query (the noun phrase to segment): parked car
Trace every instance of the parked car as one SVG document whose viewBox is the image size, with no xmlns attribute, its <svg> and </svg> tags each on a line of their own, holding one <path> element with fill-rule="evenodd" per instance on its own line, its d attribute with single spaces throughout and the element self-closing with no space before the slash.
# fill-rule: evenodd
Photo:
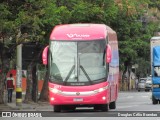
<svg viewBox="0 0 160 120">
<path fill-rule="evenodd" d="M 151 77 L 147 77 L 146 83 L 145 86 L 145 91 L 150 91 L 152 88 L 152 81 Z"/>
<path fill-rule="evenodd" d="M 144 91 L 145 90 L 145 86 L 147 78 L 140 78 L 138 84 L 138 90 L 139 92 L 143 90 Z"/>
</svg>

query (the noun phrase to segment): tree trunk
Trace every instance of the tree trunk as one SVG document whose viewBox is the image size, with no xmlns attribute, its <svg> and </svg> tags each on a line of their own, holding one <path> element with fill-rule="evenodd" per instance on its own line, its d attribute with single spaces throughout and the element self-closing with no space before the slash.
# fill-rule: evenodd
<svg viewBox="0 0 160 120">
<path fill-rule="evenodd" d="M 32 64 L 30 64 L 27 71 L 27 84 L 26 91 L 25 98 L 24 102 L 26 103 L 30 102 L 34 102 L 32 100 L 32 83 L 33 85 L 32 80 Z"/>
<path fill-rule="evenodd" d="M 4 98 L 4 92 L 6 88 L 6 83 L 5 85 L 7 72 L 9 71 L 8 65 L 7 67 L 6 64 L 8 64 L 9 61 L 7 60 L 4 62 L 2 62 L 2 70 L 1 68 L 2 71 L 0 73 L 0 104 L 4 104 L 5 103 Z"/>
<path fill-rule="evenodd" d="M 48 97 L 48 92 L 49 94 L 48 89 L 48 71 L 47 69 L 44 82 L 41 93 L 40 92 L 40 96 L 39 100 L 42 101 L 48 101 L 49 100 Z"/>
<path fill-rule="evenodd" d="M 125 75 L 127 71 L 127 66 L 125 65 L 123 66 L 125 67 L 122 75 L 122 91 L 125 91 L 126 85 L 125 87 L 126 84 L 126 80 L 127 82 L 126 77 L 126 75 Z"/>
<path fill-rule="evenodd" d="M 4 81 L 4 76 L 3 63 L 3 48 L 4 44 L 2 43 L 0 43 L 0 54 L 1 66 L 0 71 L 1 69 L 0 74 L 0 104 L 3 104 L 4 102 L 3 97 L 4 99 L 4 83 L 3 85 Z"/>
<path fill-rule="evenodd" d="M 3 39 L 3 43 L 0 43 L 0 56 L 1 66 L 0 71 L 1 69 L 0 74 L 0 104 L 4 104 L 5 103 L 4 98 L 5 83 L 6 78 L 6 74 L 9 70 L 9 64 L 7 63 L 10 63 L 8 58 L 6 56 L 6 52 L 4 48 L 4 37 Z"/>
<path fill-rule="evenodd" d="M 130 83 L 131 85 L 130 77 L 131 73 L 130 75 L 129 65 L 127 70 L 128 74 L 128 78 L 127 76 L 128 86 L 128 91 L 130 91 Z"/>
<path fill-rule="evenodd" d="M 37 69 L 36 71 L 36 65 L 34 65 L 32 71 L 32 84 L 33 82 L 32 87 L 32 100 L 35 102 L 39 101 L 37 100 L 38 94 L 38 82 L 36 74 Z"/>
<path fill-rule="evenodd" d="M 37 69 L 36 67 L 37 63 L 37 60 L 41 54 L 42 51 L 41 51 L 37 54 L 39 55 L 34 56 L 34 58 L 29 62 L 31 62 L 28 68 L 27 73 L 27 85 L 25 98 L 24 102 L 37 102 L 38 100 L 38 81 L 36 73 Z"/>
<path fill-rule="evenodd" d="M 5 78 L 3 72 L 1 72 L 0 75 L 0 84 L 1 82 L 0 87 L 0 104 L 4 104 L 4 88 L 5 90 L 4 84 Z"/>
</svg>

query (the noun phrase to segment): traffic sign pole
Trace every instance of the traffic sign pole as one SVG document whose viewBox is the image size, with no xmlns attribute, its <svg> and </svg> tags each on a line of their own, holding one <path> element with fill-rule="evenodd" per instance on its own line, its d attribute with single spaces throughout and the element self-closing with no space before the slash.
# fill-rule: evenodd
<svg viewBox="0 0 160 120">
<path fill-rule="evenodd" d="M 17 46 L 17 69 L 16 67 L 17 71 L 17 74 L 16 77 L 17 75 L 16 80 L 16 106 L 22 106 L 22 44 L 21 44 Z"/>
</svg>

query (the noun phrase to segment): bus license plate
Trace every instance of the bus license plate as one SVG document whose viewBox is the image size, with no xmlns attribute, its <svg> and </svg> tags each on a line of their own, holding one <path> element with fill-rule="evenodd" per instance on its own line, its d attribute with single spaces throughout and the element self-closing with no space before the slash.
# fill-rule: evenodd
<svg viewBox="0 0 160 120">
<path fill-rule="evenodd" d="M 79 102 L 83 101 L 83 98 L 74 98 L 73 101 L 75 102 Z"/>
</svg>

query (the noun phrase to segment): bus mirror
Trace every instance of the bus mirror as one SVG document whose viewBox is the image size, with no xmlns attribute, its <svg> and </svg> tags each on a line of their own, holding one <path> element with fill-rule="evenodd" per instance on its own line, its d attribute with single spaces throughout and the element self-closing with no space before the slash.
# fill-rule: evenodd
<svg viewBox="0 0 160 120">
<path fill-rule="evenodd" d="M 106 63 L 110 63 L 111 62 L 112 54 L 111 47 L 108 43 L 106 50 Z"/>
<path fill-rule="evenodd" d="M 50 46 L 46 46 L 43 51 L 42 56 L 42 60 L 44 65 L 47 65 L 48 63 L 48 47 Z"/>
</svg>

